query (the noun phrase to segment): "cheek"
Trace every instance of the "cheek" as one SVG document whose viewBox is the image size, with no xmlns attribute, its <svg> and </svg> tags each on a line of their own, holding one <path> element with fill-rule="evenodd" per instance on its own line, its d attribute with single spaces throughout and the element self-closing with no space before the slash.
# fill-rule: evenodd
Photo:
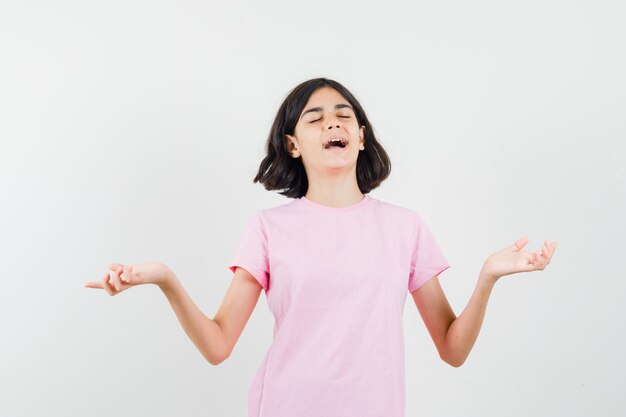
<svg viewBox="0 0 626 417">
<path fill-rule="evenodd" d="M 351 128 L 349 130 L 352 136 L 359 139 L 361 132 L 357 123 L 353 123 L 355 124 L 349 127 Z"/>
<path fill-rule="evenodd" d="M 319 126 L 316 126 L 312 125 L 300 127 L 296 134 L 301 143 L 308 143 L 312 141 L 319 141 L 320 136 L 321 132 L 320 131 Z"/>
</svg>

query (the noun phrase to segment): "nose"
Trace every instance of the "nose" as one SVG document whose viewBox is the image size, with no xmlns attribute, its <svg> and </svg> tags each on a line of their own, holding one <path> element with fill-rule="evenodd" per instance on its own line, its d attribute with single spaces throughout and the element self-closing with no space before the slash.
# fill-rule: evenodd
<svg viewBox="0 0 626 417">
<path fill-rule="evenodd" d="M 328 124 L 327 129 L 332 129 L 334 127 L 338 129 L 339 127 L 340 129 L 340 122 L 337 120 L 330 120 Z"/>
</svg>

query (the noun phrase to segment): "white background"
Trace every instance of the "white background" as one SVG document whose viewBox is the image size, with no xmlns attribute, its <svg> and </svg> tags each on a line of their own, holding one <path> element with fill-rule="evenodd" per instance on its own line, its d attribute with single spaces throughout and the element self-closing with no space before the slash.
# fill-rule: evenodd
<svg viewBox="0 0 626 417">
<path fill-rule="evenodd" d="M 273 320 L 263 294 L 230 359 L 216 367 L 207 363 L 187 337 L 163 294 L 154 286 L 135 287 L 115 297 L 82 285 L 103 278 L 109 261 L 130 264 L 159 261 L 169 264 L 200 308 L 213 318 L 233 277 L 226 264 L 252 212 L 291 201 L 253 182 L 276 111 L 290 89 L 310 78 L 325 76 L 343 83 L 360 100 L 393 164 L 392 175 L 370 196 L 420 212 L 453 266 L 439 278 L 454 310 L 460 316 L 472 293 L 484 259 L 523 236 L 529 236 L 528 251 L 539 250 L 544 238 L 560 242 L 551 263 L 544 271 L 505 276 L 495 286 L 479 338 L 464 366 L 455 369 L 440 360 L 409 293 L 405 304 L 407 416 L 617 416 L 623 411 L 625 330 L 626 138 L 626 6 L 621 1 L 448 1 L 444 2 L 280 1 L 0 1 L 0 248 L 3 278 L 0 293 L 0 416 L 245 416 L 248 386 L 272 340 Z"/>
</svg>

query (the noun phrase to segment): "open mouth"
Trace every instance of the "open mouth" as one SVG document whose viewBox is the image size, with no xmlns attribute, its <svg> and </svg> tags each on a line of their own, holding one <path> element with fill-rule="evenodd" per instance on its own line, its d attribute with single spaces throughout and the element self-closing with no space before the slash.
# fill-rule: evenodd
<svg viewBox="0 0 626 417">
<path fill-rule="evenodd" d="M 325 144 L 324 149 L 331 150 L 338 150 L 346 148 L 347 144 L 347 140 L 339 138 L 335 138 L 337 139 L 332 139 Z"/>
</svg>

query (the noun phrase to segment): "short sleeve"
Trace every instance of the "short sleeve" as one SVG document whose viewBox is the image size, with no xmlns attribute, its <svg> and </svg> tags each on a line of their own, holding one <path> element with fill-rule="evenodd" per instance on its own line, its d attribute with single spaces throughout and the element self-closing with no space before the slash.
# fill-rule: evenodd
<svg viewBox="0 0 626 417">
<path fill-rule="evenodd" d="M 248 221 L 244 229 L 234 253 L 229 260 L 228 267 L 234 274 L 237 267 L 245 268 L 262 286 L 266 292 L 269 286 L 269 265 L 267 247 L 267 235 L 263 225 L 263 220 L 258 210 Z"/>
<path fill-rule="evenodd" d="M 408 291 L 413 292 L 424 284 L 430 279 L 451 267 L 430 230 L 419 214 L 415 213 L 415 219 L 416 223 L 413 228 L 413 245 L 409 279 L 408 284 Z"/>
</svg>

